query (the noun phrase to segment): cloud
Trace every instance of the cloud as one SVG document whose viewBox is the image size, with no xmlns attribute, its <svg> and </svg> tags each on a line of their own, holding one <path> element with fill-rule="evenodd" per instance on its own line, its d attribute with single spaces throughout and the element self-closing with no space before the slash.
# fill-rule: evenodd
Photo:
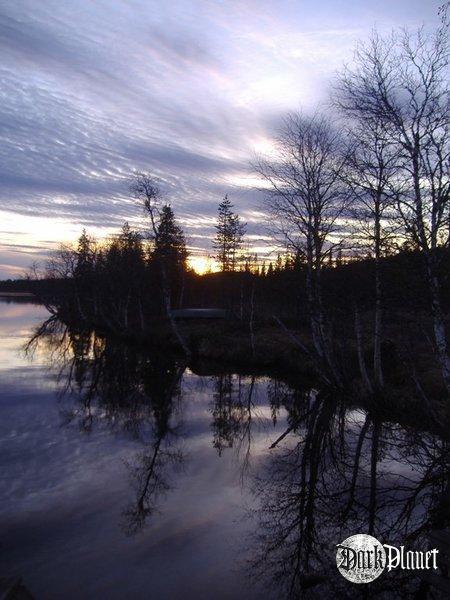
<svg viewBox="0 0 450 600">
<path fill-rule="evenodd" d="M 218 201 L 228 192 L 239 211 L 249 213 L 249 233 L 263 235 L 262 215 L 257 216 L 258 194 L 249 187 L 251 158 L 256 148 L 268 143 L 286 110 L 295 110 L 301 104 L 310 109 L 326 97 L 328 77 L 345 57 L 350 57 L 355 40 L 373 27 L 374 12 L 368 3 L 301 2 L 260 0 L 218 2 L 214 0 L 175 0 L 165 3 L 155 0 L 99 0 L 85 4 L 72 0 L 3 0 L 0 6 L 0 209 L 16 216 L 8 219 L 9 243 L 15 243 L 16 250 L 4 248 L 0 255 L 2 265 L 20 266 L 38 237 L 32 227 L 41 227 L 44 218 L 51 242 L 77 234 L 84 225 L 105 236 L 126 219 L 138 222 L 142 214 L 128 195 L 128 181 L 134 169 L 151 171 L 158 180 L 190 236 L 202 233 L 201 243 L 206 252 Z M 434 19 L 438 6 L 403 0 L 393 4 L 382 0 L 383 28 Z"/>
</svg>

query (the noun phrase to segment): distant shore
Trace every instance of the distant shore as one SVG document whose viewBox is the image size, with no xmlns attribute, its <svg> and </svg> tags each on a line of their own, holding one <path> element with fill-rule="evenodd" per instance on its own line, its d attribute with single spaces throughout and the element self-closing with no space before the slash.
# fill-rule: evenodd
<svg viewBox="0 0 450 600">
<path fill-rule="evenodd" d="M 0 297 L 12 297 L 29 298 L 33 298 L 37 297 L 33 293 L 29 292 L 1 292 L 0 290 Z"/>
</svg>

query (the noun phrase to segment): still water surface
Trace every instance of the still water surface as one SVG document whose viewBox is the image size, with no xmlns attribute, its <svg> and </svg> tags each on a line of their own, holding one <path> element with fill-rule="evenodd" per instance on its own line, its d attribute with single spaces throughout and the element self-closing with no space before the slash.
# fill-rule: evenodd
<svg viewBox="0 0 450 600">
<path fill-rule="evenodd" d="M 43 307 L 23 302 L 0 301 L 0 431 L 1 505 L 0 512 L 2 575 L 19 575 L 36 599 L 84 598 L 228 599 L 295 597 L 362 597 L 362 591 L 336 573 L 335 546 L 353 533 L 370 532 L 385 543 L 410 543 L 413 548 L 429 547 L 428 531 L 448 526 L 449 464 L 448 443 L 435 435 L 394 423 L 387 423 L 355 407 L 345 406 L 312 390 L 295 389 L 266 377 L 212 372 L 204 368 L 196 373 L 173 357 L 143 351 L 84 332 L 72 331 L 53 321 L 26 347 L 33 333 L 49 315 Z M 423 582 L 409 574 L 385 574 L 375 583 L 365 587 L 364 593 L 387 598 L 408 597 L 423 587 Z"/>
<path fill-rule="evenodd" d="M 242 484 L 244 447 L 239 438 L 230 449 L 226 430 L 224 435 L 211 424 L 216 383 L 212 377 L 199 377 L 187 370 L 182 373 L 170 402 L 170 416 L 158 406 L 156 418 L 140 398 L 134 400 L 138 405 L 100 407 L 92 406 L 92 422 L 79 402 L 77 381 L 67 395 L 61 396 L 61 388 L 68 382 L 61 380 L 61 348 L 39 347 L 31 359 L 23 350 L 33 328 L 48 315 L 43 308 L 30 303 L 0 303 L 1 364 L 0 369 L 2 502 L 1 515 L 3 573 L 19 573 L 36 598 L 222 598 L 259 597 L 242 572 L 246 557 L 241 548 L 249 527 L 244 508 L 250 499 Z M 244 465 L 247 472 L 263 457 L 269 445 L 283 428 L 283 416 L 273 425 L 265 391 L 268 381 L 260 378 L 254 385 L 250 408 L 252 421 L 252 464 Z M 154 437 L 163 436 L 158 458 L 158 476 L 163 484 L 157 495 L 154 513 L 141 518 L 136 514 L 136 477 L 144 477 L 154 455 Z M 231 385 L 247 397 L 251 379 L 232 376 Z M 164 378 L 155 374 L 154 383 L 164 397 Z"/>
</svg>

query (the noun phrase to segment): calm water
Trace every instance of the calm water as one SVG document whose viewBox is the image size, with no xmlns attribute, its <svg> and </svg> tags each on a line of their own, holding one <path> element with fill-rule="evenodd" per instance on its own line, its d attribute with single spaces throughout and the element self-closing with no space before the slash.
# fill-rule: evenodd
<svg viewBox="0 0 450 600">
<path fill-rule="evenodd" d="M 45 309 L 30 303 L 0 302 L 0 400 L 2 575 L 21 575 L 26 586 L 37 599 L 85 598 L 238 599 L 293 597 L 360 597 L 363 591 L 337 574 L 335 558 L 336 545 L 354 533 L 370 532 L 383 542 L 429 548 L 429 531 L 449 526 L 449 445 L 436 435 L 382 420 L 355 407 L 344 406 L 314 390 L 293 389 L 270 378 L 215 373 L 205 368 L 192 370 L 168 355 L 144 352 L 85 332 L 70 331 L 57 322 L 50 322 L 25 349 L 35 329 L 49 316 Z M 410 597 L 425 585 L 409 573 L 389 573 L 365 587 L 364 593 L 387 597 Z"/>
</svg>

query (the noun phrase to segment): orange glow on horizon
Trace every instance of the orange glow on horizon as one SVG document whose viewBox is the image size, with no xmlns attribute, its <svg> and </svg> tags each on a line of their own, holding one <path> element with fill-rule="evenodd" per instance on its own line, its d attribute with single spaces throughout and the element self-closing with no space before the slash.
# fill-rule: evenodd
<svg viewBox="0 0 450 600">
<path fill-rule="evenodd" d="M 188 266 L 195 271 L 198 275 L 203 275 L 210 272 L 216 272 L 219 270 L 215 260 L 210 257 L 200 256 L 190 256 L 188 259 Z"/>
</svg>

